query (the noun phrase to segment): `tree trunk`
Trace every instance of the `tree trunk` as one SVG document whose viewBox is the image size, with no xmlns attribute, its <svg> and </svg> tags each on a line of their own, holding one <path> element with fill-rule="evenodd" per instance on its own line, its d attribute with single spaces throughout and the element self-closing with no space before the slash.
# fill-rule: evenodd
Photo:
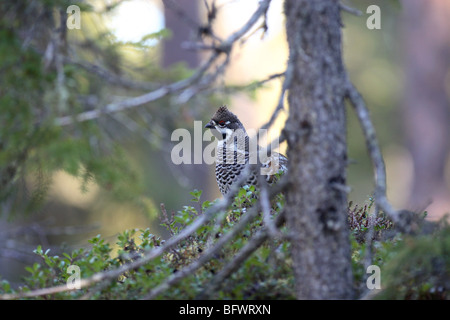
<svg viewBox="0 0 450 320">
<path fill-rule="evenodd" d="M 198 51 L 189 51 L 185 50 L 181 47 L 182 42 L 192 40 L 193 36 L 199 30 L 194 30 L 192 26 L 188 25 L 186 21 L 181 18 L 179 14 L 169 8 L 166 7 L 164 11 L 165 21 L 165 26 L 172 31 L 172 35 L 170 39 L 165 39 L 163 43 L 164 44 L 163 65 L 165 67 L 169 67 L 178 62 L 185 62 L 188 67 L 193 69 L 197 68 L 200 62 L 200 56 Z M 176 6 L 179 6 L 186 18 L 200 24 L 200 19 L 199 0 L 186 0 L 182 1 L 176 2 Z"/>
<path fill-rule="evenodd" d="M 427 209 L 430 218 L 438 218 L 450 209 L 450 187 L 446 181 L 445 172 L 450 150 L 450 120 L 449 93 L 448 89 L 450 64 L 450 39 L 448 35 L 450 28 L 450 2 L 446 0 L 437 0 L 429 1 L 409 0 L 404 2 L 404 13 L 403 20 L 405 64 L 405 85 L 403 107 L 402 113 L 407 146 L 411 154 L 414 166 L 414 178 L 408 206 L 414 210 L 422 210 Z"/>
<path fill-rule="evenodd" d="M 182 1 L 162 1 L 165 5 L 164 15 L 165 17 L 165 26 L 172 31 L 172 35 L 169 39 L 165 39 L 163 43 L 163 55 L 162 64 L 164 68 L 170 68 L 175 64 L 180 62 L 185 63 L 188 68 L 194 69 L 198 68 L 201 60 L 200 52 L 193 50 L 189 51 L 182 48 L 182 43 L 186 41 L 198 40 L 196 37 L 199 31 L 195 29 L 193 25 L 189 24 L 188 21 L 201 25 L 200 8 L 200 0 L 184 0 Z M 213 199 L 218 195 L 214 192 L 216 184 L 215 180 L 211 180 L 211 169 L 204 163 L 199 164 L 183 164 L 177 165 L 179 170 L 186 176 L 188 181 L 195 181 L 194 188 L 203 190 L 202 199 Z M 173 9 L 165 3 L 169 3 L 174 2 Z"/>
<path fill-rule="evenodd" d="M 346 168 L 347 156 L 346 133 L 346 117 L 344 101 L 344 85 L 345 73 L 341 53 L 341 23 L 339 2 L 334 0 L 285 0 L 286 27 L 290 53 L 290 62 L 288 68 L 292 68 L 293 75 L 288 94 L 289 116 L 285 128 L 288 149 L 290 186 L 287 193 L 286 214 L 292 240 L 292 253 L 296 283 L 296 291 L 298 299 L 352 299 L 352 277 L 349 235 L 347 221 Z"/>
</svg>

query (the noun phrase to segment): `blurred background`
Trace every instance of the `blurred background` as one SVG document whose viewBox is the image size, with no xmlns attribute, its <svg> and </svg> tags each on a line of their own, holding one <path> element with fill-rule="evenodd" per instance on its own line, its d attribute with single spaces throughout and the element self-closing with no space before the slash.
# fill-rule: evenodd
<svg viewBox="0 0 450 320">
<path fill-rule="evenodd" d="M 233 48 L 229 65 L 210 88 L 199 88 L 198 93 L 188 99 L 175 95 L 120 113 L 104 116 L 89 123 L 42 132 L 29 129 L 35 127 L 36 120 L 85 111 L 123 98 L 139 95 L 191 75 L 209 55 L 209 51 L 185 50 L 186 42 L 199 41 L 199 27 L 211 23 L 215 36 L 224 39 L 243 25 L 257 8 L 258 0 L 214 1 L 193 0 L 173 1 L 147 0 L 110 1 L 90 0 L 74 3 L 62 1 L 10 1 L 1 3 L 0 66 L 1 77 L 0 98 L 2 132 L 0 146 L 3 199 L 0 227 L 0 277 L 18 284 L 26 266 L 37 260 L 32 252 L 38 244 L 55 252 L 88 246 L 87 239 L 99 234 L 114 244 L 118 232 L 133 228 L 146 229 L 164 238 L 168 236 L 159 225 L 160 203 L 170 212 L 179 210 L 185 205 L 195 205 L 189 192 L 195 189 L 203 190 L 201 201 L 221 197 L 214 178 L 214 165 L 198 164 L 173 165 L 169 155 L 176 142 L 169 140 L 174 129 L 183 128 L 193 132 L 194 120 L 207 121 L 221 104 L 227 104 L 248 129 L 256 129 L 268 121 L 278 102 L 282 78 L 259 82 L 285 70 L 288 50 L 284 29 L 283 0 L 272 0 L 267 16 L 267 30 L 255 29 Z M 353 0 L 344 3 L 361 11 L 359 16 L 343 11 L 343 51 L 345 63 L 351 78 L 367 102 L 385 158 L 388 181 L 388 197 L 396 208 L 428 212 L 429 219 L 436 219 L 450 212 L 450 67 L 450 2 L 443 0 L 376 1 L 381 10 L 381 29 L 369 30 L 365 23 L 372 14 L 365 11 L 375 1 Z M 349 200 L 362 206 L 373 193 L 373 176 L 362 133 L 353 111 L 348 108 L 349 165 L 348 170 Z M 65 30 L 65 7 L 76 3 L 81 9 L 81 29 Z M 27 159 L 14 179 L 7 180 L 12 154 L 21 159 L 19 150 L 26 150 Z M 7 134 L 28 123 L 26 140 L 22 145 Z M 282 113 L 270 131 L 268 141 L 277 137 L 288 114 Z M 39 71 L 24 69 L 34 59 Z M 38 204 L 23 209 L 22 204 L 30 199 Z M 116 163 L 112 156 L 125 159 Z M 279 150 L 284 153 L 286 147 L 283 143 Z M 116 170 L 125 174 L 116 176 Z"/>
</svg>

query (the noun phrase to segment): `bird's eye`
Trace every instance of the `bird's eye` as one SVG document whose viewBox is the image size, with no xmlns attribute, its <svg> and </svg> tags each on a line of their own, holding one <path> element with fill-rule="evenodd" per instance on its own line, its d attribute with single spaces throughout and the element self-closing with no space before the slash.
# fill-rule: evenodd
<svg viewBox="0 0 450 320">
<path fill-rule="evenodd" d="M 224 121 L 220 121 L 218 122 L 219 126 L 223 127 L 224 125 L 225 127 L 225 122 Z"/>
</svg>

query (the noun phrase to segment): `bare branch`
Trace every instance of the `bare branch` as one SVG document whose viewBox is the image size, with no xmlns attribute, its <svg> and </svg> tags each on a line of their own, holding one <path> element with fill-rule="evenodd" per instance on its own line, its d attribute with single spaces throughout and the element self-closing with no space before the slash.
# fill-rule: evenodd
<svg viewBox="0 0 450 320">
<path fill-rule="evenodd" d="M 97 118 L 104 114 L 109 114 L 122 111 L 154 101 L 167 95 L 185 90 L 189 92 L 191 86 L 197 83 L 200 87 L 213 80 L 224 70 L 229 60 L 229 54 L 234 43 L 244 36 L 250 29 L 268 9 L 271 0 L 263 0 L 245 25 L 220 44 L 221 50 L 213 52 L 207 61 L 189 78 L 164 86 L 140 96 L 126 99 L 122 101 L 108 104 L 104 108 L 83 112 L 74 116 L 67 116 L 56 119 L 55 124 L 59 126 L 65 126 L 77 122 L 92 120 Z M 213 219 L 217 213 L 227 209 L 233 200 L 238 191 L 254 169 L 255 165 L 248 165 L 243 171 L 224 198 L 209 208 L 191 224 L 175 236 L 171 237 L 161 246 L 148 251 L 139 259 L 112 270 L 97 273 L 87 279 L 81 279 L 80 288 L 86 288 L 96 284 L 115 279 L 126 272 L 140 267 L 162 254 L 190 236 L 203 225 Z M 189 268 L 196 269 L 209 259 L 213 253 L 232 239 L 258 212 L 260 205 L 256 204 L 241 220 L 239 224 L 223 237 L 203 255 L 201 259 Z M 14 299 L 26 297 L 33 297 L 71 291 L 69 287 L 65 285 L 44 288 L 22 293 L 1 295 L 0 299 Z M 204 75 L 222 53 L 226 53 L 226 59 L 217 69 L 215 73 L 204 77 Z M 155 295 L 169 285 L 178 281 L 182 277 L 178 276 L 175 278 L 171 278 L 150 293 L 150 297 Z M 275 187 L 271 189 L 271 194 L 278 192 L 285 186 L 280 180 Z M 278 105 L 274 113 L 280 111 Z M 283 98 L 286 90 L 282 91 Z M 287 87 L 285 78 L 285 89 Z M 190 273 L 186 272 L 179 275 Z"/>
<path fill-rule="evenodd" d="M 387 190 L 386 183 L 386 173 L 384 160 L 376 137 L 375 130 L 371 121 L 370 114 L 362 97 L 358 91 L 354 86 L 349 79 L 347 80 L 346 95 L 350 101 L 355 111 L 363 131 L 368 151 L 374 168 L 375 182 L 375 201 L 380 209 L 384 211 L 396 224 L 403 225 L 399 213 L 391 205 L 387 199 L 386 190 Z"/>
<path fill-rule="evenodd" d="M 215 17 L 212 11 L 210 11 L 209 7 L 206 1 L 204 2 L 206 6 L 208 14 L 208 24 L 205 26 L 200 25 L 189 16 L 180 6 L 176 1 L 172 0 L 163 0 L 165 7 L 171 10 L 181 19 L 188 25 L 197 31 L 199 35 L 208 35 L 213 39 L 217 41 L 222 42 L 222 40 L 213 32 L 212 27 L 213 17 Z"/>
<path fill-rule="evenodd" d="M 273 124 L 278 116 L 279 112 L 285 109 L 284 106 L 284 102 L 286 93 L 290 88 L 294 72 L 294 67 L 295 55 L 292 53 L 288 60 L 286 70 L 284 73 L 284 80 L 281 92 L 278 101 L 277 105 L 268 122 L 261 127 L 260 129 L 269 129 Z M 260 130 L 258 130 L 258 134 L 257 136 L 259 139 L 259 134 Z"/>
<path fill-rule="evenodd" d="M 259 175 L 259 179 L 260 191 L 259 200 L 263 215 L 263 222 L 266 227 L 268 232 L 271 237 L 279 237 L 283 238 L 283 236 L 276 226 L 272 219 L 270 201 L 270 197 L 267 183 L 268 182 L 264 181 L 263 175 Z"/>
<path fill-rule="evenodd" d="M 230 94 L 243 91 L 249 90 L 253 90 L 259 88 L 269 82 L 275 79 L 277 79 L 281 77 L 284 77 L 285 73 L 283 72 L 279 72 L 281 73 L 272 74 L 261 80 L 255 81 L 242 85 L 232 85 L 232 84 L 219 87 L 210 88 L 204 91 L 207 93 L 211 93 L 218 92 L 224 94 Z"/>
<path fill-rule="evenodd" d="M 234 257 L 231 261 L 220 270 L 209 283 L 208 285 L 198 298 L 201 299 L 205 299 L 211 296 L 212 293 L 217 290 L 224 281 L 226 279 L 242 265 L 250 256 L 254 252 L 270 237 L 270 233 L 267 227 L 258 231 L 244 246 Z M 284 210 L 273 221 L 275 228 L 279 227 L 284 221 Z"/>
<path fill-rule="evenodd" d="M 257 215 L 259 211 L 259 206 L 254 206 L 243 215 L 239 223 L 234 226 L 233 229 L 221 237 L 219 239 L 215 244 L 215 245 L 209 248 L 197 259 L 189 265 L 173 274 L 169 277 L 161 284 L 155 288 L 143 298 L 146 299 L 152 299 L 178 282 L 188 276 L 192 274 L 201 267 L 213 257 L 229 242 L 251 222 Z"/>
<path fill-rule="evenodd" d="M 74 121 L 81 122 L 95 119 L 102 115 L 126 110 L 138 106 L 157 100 L 169 94 L 185 89 L 202 77 L 219 55 L 217 53 L 211 55 L 209 59 L 195 72 L 195 74 L 188 78 L 162 87 L 158 89 L 137 97 L 129 98 L 119 102 L 106 105 L 103 109 L 99 109 L 87 111 L 74 116 L 67 116 L 55 119 L 55 124 L 58 126 L 64 126 L 72 124 Z"/>
<path fill-rule="evenodd" d="M 207 71 L 222 53 L 226 53 L 227 57 L 226 61 L 223 65 L 224 68 L 228 62 L 229 54 L 234 43 L 240 39 L 258 20 L 261 16 L 265 15 L 271 0 L 262 0 L 258 8 L 243 27 L 231 35 L 217 47 L 221 49 L 214 51 L 206 62 L 189 78 L 167 85 L 161 87 L 155 90 L 140 96 L 129 98 L 119 102 L 109 104 L 102 108 L 83 112 L 77 115 L 60 117 L 55 120 L 55 125 L 60 126 L 64 126 L 69 125 L 75 122 L 81 122 L 95 119 L 104 114 L 108 114 L 122 111 L 148 103 L 159 99 L 169 94 L 172 94 L 186 89 L 200 80 Z"/>
<path fill-rule="evenodd" d="M 200 216 L 177 235 L 166 240 L 164 244 L 159 247 L 152 249 L 145 253 L 142 258 L 121 266 L 121 267 L 111 270 L 97 273 L 90 277 L 85 279 L 81 279 L 80 284 L 80 288 L 85 288 L 101 282 L 118 278 L 119 276 L 128 271 L 139 268 L 154 259 L 160 256 L 166 251 L 172 248 L 180 242 L 186 239 L 195 232 L 202 226 L 213 219 L 217 213 L 227 209 L 233 200 L 239 190 L 241 185 L 247 180 L 251 172 L 251 169 L 256 165 L 248 165 L 243 171 L 236 182 L 231 187 L 227 194 L 218 202 L 206 210 L 204 214 Z M 15 294 L 8 294 L 0 295 L 0 299 L 6 300 L 54 294 L 74 290 L 65 285 L 39 289 Z"/>
<path fill-rule="evenodd" d="M 222 45 L 226 47 L 230 47 L 250 30 L 251 27 L 258 21 L 260 17 L 265 15 L 269 7 L 271 0 L 264 0 L 260 1 L 259 6 L 248 21 L 242 28 L 231 35 Z"/>
<path fill-rule="evenodd" d="M 341 3 L 340 2 L 340 6 L 341 10 L 357 16 L 362 16 L 362 12 L 359 10 L 355 8 L 353 8 L 345 4 Z"/>
<path fill-rule="evenodd" d="M 183 92 L 178 95 L 177 102 L 180 103 L 185 103 L 193 97 L 204 89 L 208 87 L 221 75 L 225 72 L 225 69 L 229 63 L 230 59 L 230 55 L 226 54 L 225 60 L 218 66 L 217 66 L 215 71 L 205 76 L 195 84 L 186 88 Z M 216 52 L 216 54 L 220 54 L 220 52 Z"/>
<path fill-rule="evenodd" d="M 95 74 L 103 80 L 109 83 L 131 89 L 142 90 L 154 90 L 162 84 L 149 82 L 141 81 L 135 81 L 115 74 L 97 65 L 93 64 L 83 61 L 77 61 L 72 59 L 68 57 L 64 57 L 64 63 L 74 65 L 82 68 L 91 73 Z"/>
<path fill-rule="evenodd" d="M 260 201 L 253 206 L 242 216 L 237 224 L 227 233 L 218 240 L 213 247 L 208 248 L 199 258 L 189 265 L 171 276 L 165 281 L 150 292 L 144 299 L 151 299 L 166 290 L 171 286 L 177 283 L 186 277 L 192 274 L 218 253 L 221 249 L 241 232 L 258 214 L 261 207 Z M 286 181 L 282 179 L 278 184 L 271 188 L 270 196 L 274 196 L 278 193 L 285 187 Z"/>
</svg>

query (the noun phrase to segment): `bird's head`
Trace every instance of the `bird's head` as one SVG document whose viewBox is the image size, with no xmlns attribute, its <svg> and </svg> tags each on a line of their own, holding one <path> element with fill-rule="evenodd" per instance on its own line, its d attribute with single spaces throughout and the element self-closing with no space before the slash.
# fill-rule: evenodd
<svg viewBox="0 0 450 320">
<path fill-rule="evenodd" d="M 245 131 L 244 127 L 235 114 L 229 111 L 226 106 L 221 106 L 216 112 L 211 119 L 204 127 L 212 130 L 212 132 L 217 138 L 226 140 L 228 136 L 229 137 L 238 129 Z"/>
</svg>

